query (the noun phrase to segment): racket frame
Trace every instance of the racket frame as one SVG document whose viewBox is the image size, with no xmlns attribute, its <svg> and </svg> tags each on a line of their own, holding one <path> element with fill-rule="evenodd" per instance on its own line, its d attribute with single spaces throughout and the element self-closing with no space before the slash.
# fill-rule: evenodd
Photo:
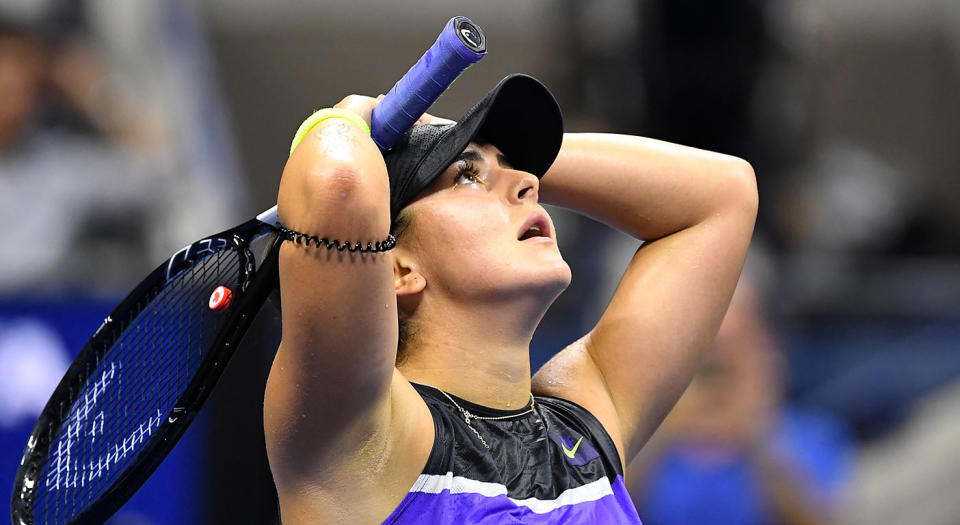
<svg viewBox="0 0 960 525">
<path fill-rule="evenodd" d="M 50 458 L 50 447 L 70 415 L 74 388 L 87 384 L 91 370 L 96 370 L 103 358 L 103 352 L 113 344 L 103 345 L 112 335 L 111 329 L 140 303 L 149 301 L 162 284 L 202 259 L 190 259 L 194 250 L 207 249 L 214 242 L 223 249 L 236 249 L 241 259 L 240 274 L 240 288 L 227 312 L 229 316 L 191 381 L 176 401 L 172 410 L 135 454 L 133 461 L 115 481 L 87 508 L 73 518 L 69 523 L 96 523 L 106 521 L 142 486 L 180 439 L 203 405 L 269 293 L 277 286 L 277 254 L 282 241 L 273 226 L 253 218 L 244 224 L 191 244 L 160 265 L 145 279 L 111 312 L 74 360 L 41 413 L 28 441 L 17 472 L 11 506 L 14 525 L 34 525 L 33 503 L 40 474 Z M 259 250 L 261 263 L 257 266 L 255 250 Z"/>
</svg>

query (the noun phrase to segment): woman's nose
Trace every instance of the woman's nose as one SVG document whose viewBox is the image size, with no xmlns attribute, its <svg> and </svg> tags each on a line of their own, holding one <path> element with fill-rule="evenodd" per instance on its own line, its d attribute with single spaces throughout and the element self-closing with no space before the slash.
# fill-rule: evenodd
<svg viewBox="0 0 960 525">
<path fill-rule="evenodd" d="M 522 203 L 529 200 L 536 202 L 538 201 L 539 179 L 535 176 L 529 173 L 520 171 L 514 171 L 517 176 L 516 181 L 514 182 L 510 191 L 510 199 L 517 203 Z"/>
</svg>

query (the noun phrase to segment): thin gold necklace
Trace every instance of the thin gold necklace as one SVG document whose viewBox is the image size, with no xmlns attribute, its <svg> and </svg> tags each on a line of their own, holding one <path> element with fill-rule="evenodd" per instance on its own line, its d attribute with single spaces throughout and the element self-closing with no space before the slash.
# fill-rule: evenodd
<svg viewBox="0 0 960 525">
<path fill-rule="evenodd" d="M 456 408 L 461 412 L 467 425 L 475 434 L 486 448 L 490 448 L 485 440 L 475 427 L 471 424 L 471 419 L 482 420 L 503 420 L 522 416 L 530 413 L 534 411 L 535 404 L 535 400 L 531 391 L 530 396 L 530 408 L 520 413 L 501 416 L 478 416 L 460 406 L 451 395 L 441 389 L 431 385 L 423 384 L 440 392 L 451 401 Z"/>
</svg>

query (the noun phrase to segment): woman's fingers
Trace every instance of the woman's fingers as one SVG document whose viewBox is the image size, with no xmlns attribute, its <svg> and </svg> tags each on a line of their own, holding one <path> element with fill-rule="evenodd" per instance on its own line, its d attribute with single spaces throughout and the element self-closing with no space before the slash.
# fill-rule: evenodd
<svg viewBox="0 0 960 525">
<path fill-rule="evenodd" d="M 369 126 L 371 123 L 371 117 L 373 109 L 379 102 L 382 96 L 375 98 L 362 95 L 352 94 L 347 96 L 333 107 L 347 109 L 359 114 L 366 122 Z"/>
</svg>

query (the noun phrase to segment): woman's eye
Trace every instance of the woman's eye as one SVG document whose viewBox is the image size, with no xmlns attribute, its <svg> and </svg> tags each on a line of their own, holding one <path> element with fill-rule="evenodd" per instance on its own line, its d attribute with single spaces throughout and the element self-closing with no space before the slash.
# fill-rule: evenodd
<svg viewBox="0 0 960 525">
<path fill-rule="evenodd" d="M 463 184 L 480 182 L 478 175 L 474 172 L 463 171 L 459 172 L 455 180 L 455 184 Z"/>
<path fill-rule="evenodd" d="M 479 170 L 471 163 L 465 163 L 458 168 L 458 170 L 454 181 L 454 185 L 480 183 L 484 183 L 484 180 L 480 176 Z"/>
</svg>

